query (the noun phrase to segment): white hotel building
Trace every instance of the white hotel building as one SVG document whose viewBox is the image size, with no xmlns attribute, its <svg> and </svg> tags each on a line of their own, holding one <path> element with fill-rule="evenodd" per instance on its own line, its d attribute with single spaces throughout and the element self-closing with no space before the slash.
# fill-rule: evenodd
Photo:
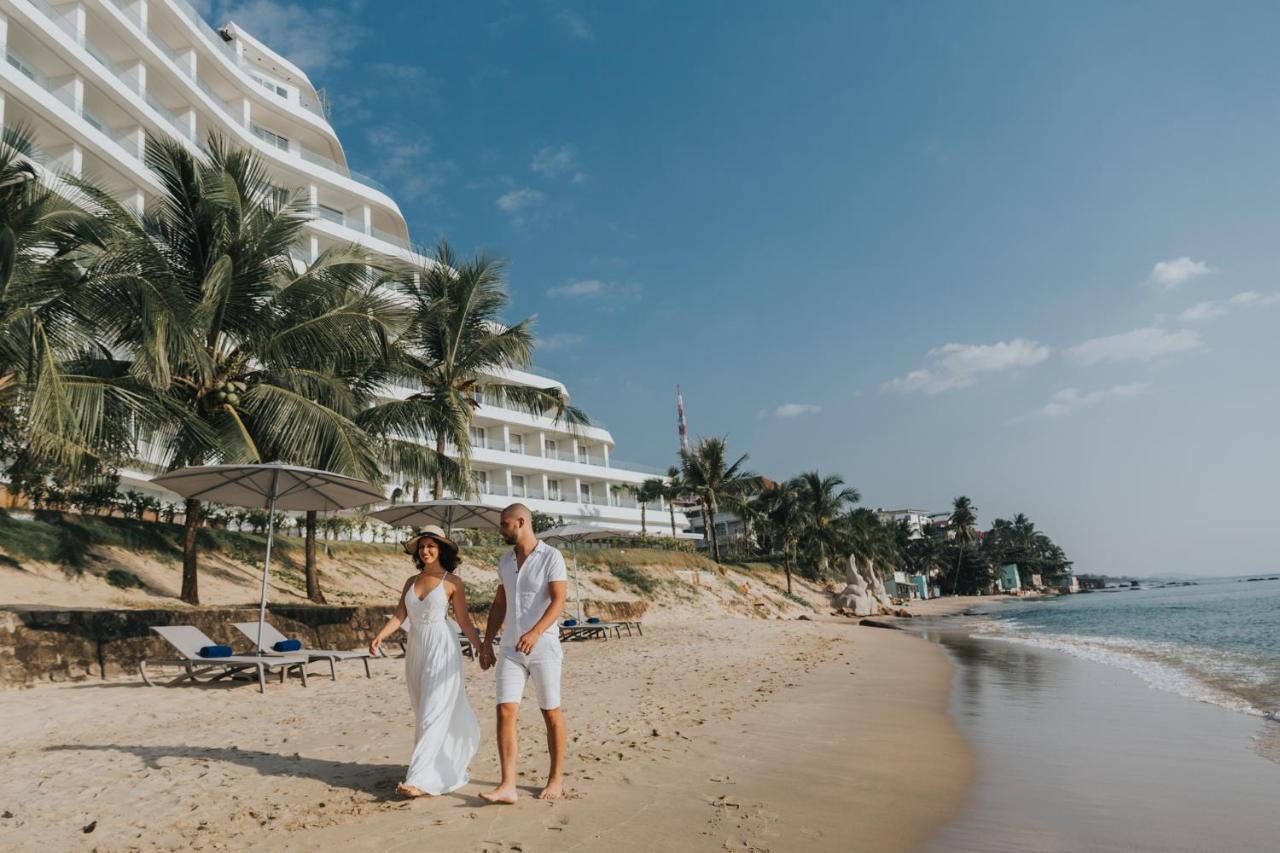
<svg viewBox="0 0 1280 853">
<path fill-rule="evenodd" d="M 280 186 L 306 188 L 315 215 L 295 259 L 308 262 L 331 244 L 356 242 L 375 252 L 417 262 L 403 216 L 387 187 L 348 168 L 343 148 L 327 118 L 326 102 L 300 69 L 232 23 L 214 31 L 186 0 L 0 0 L 0 118 L 6 126 L 23 126 L 32 132 L 43 166 L 95 180 L 138 211 L 146 210 L 162 189 L 142 159 L 147 134 L 176 137 L 196 149 L 213 132 L 259 153 Z M 499 400 L 486 399 L 475 417 L 472 459 L 483 501 L 499 505 L 521 499 L 532 508 L 566 519 L 639 529 L 640 509 L 619 487 L 639 483 L 655 474 L 615 465 L 610 458 L 614 442 L 606 429 L 583 427 L 576 436 L 550 420 L 504 408 Z M 650 505 L 650 528 L 655 532 L 670 531 L 664 504 Z M 505 379 L 546 387 L 561 383 L 529 373 L 514 373 Z M 121 479 L 132 488 L 145 485 L 147 474 L 126 470 Z M 677 513 L 677 526 L 683 530 L 687 520 Z"/>
</svg>

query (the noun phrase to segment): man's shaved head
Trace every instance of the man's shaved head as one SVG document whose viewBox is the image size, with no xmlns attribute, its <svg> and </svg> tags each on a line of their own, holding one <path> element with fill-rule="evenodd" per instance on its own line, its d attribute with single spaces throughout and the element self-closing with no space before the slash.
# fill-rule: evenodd
<svg viewBox="0 0 1280 853">
<path fill-rule="evenodd" d="M 502 511 L 499 523 L 499 531 L 506 543 L 514 545 L 523 540 L 527 544 L 536 542 L 533 531 L 533 517 L 531 511 L 524 505 L 520 503 L 513 503 Z"/>
<path fill-rule="evenodd" d="M 501 517 L 522 518 L 531 523 L 533 518 L 532 513 L 523 503 L 513 503 L 502 510 Z"/>
</svg>

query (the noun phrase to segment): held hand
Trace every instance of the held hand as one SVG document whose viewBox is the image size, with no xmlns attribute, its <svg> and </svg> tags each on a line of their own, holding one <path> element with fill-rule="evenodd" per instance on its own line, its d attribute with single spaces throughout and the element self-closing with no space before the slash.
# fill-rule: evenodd
<svg viewBox="0 0 1280 853">
<path fill-rule="evenodd" d="M 482 670 L 486 670 L 494 665 L 495 661 L 495 656 L 490 643 L 484 642 L 480 649 L 478 658 Z"/>
<path fill-rule="evenodd" d="M 531 653 L 541 636 L 538 632 L 531 630 L 523 635 L 518 642 L 516 647 L 518 651 L 526 655 Z"/>
</svg>

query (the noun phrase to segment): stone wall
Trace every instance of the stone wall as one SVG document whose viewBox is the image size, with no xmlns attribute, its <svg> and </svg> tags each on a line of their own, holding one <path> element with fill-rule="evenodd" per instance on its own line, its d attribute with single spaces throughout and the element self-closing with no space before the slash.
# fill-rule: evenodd
<svg viewBox="0 0 1280 853">
<path fill-rule="evenodd" d="M 164 625 L 194 625 L 215 641 L 230 644 L 238 652 L 249 652 L 253 644 L 232 627 L 232 623 L 257 621 L 257 607 L 153 610 L 0 610 L 0 686 L 30 685 L 40 681 L 56 682 L 137 674 L 139 661 L 145 658 L 162 659 L 176 656 L 167 643 L 149 628 Z M 317 648 L 362 649 L 384 623 L 391 610 L 385 606 L 361 607 L 281 605 L 267 607 L 268 620 L 287 636 L 301 638 L 307 646 Z M 602 602 L 583 600 L 583 615 L 612 619 L 641 619 L 649 603 L 642 601 Z M 483 629 L 488 613 L 471 614 L 478 628 Z M 393 643 L 403 639 L 402 631 L 391 637 Z"/>
</svg>

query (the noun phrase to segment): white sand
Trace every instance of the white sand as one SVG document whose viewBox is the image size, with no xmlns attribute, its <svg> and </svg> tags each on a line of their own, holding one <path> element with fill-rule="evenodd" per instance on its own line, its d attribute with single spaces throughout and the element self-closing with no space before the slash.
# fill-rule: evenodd
<svg viewBox="0 0 1280 853">
<path fill-rule="evenodd" d="M 350 664 L 335 683 L 317 676 L 305 690 L 295 681 L 270 685 L 265 697 L 252 686 L 147 688 L 132 680 L 49 686 L 0 693 L 5 772 L 0 779 L 0 848 L 25 850 L 218 849 L 566 850 L 908 850 L 916 846 L 958 807 L 971 773 L 969 752 L 945 713 L 950 668 L 938 648 L 901 632 L 860 627 L 848 620 L 788 621 L 722 618 L 652 623 L 643 637 L 568 645 L 563 696 L 571 734 L 566 800 L 550 804 L 527 798 L 515 807 L 485 806 L 476 794 L 498 777 L 492 723 L 493 675 L 468 668 L 468 692 L 485 729 L 471 785 L 448 797 L 401 802 L 393 792 L 411 748 L 411 722 L 400 660 L 376 661 L 372 681 Z M 535 791 L 546 766 L 541 724 L 531 696 L 521 721 L 521 780 L 525 794 Z"/>
</svg>

